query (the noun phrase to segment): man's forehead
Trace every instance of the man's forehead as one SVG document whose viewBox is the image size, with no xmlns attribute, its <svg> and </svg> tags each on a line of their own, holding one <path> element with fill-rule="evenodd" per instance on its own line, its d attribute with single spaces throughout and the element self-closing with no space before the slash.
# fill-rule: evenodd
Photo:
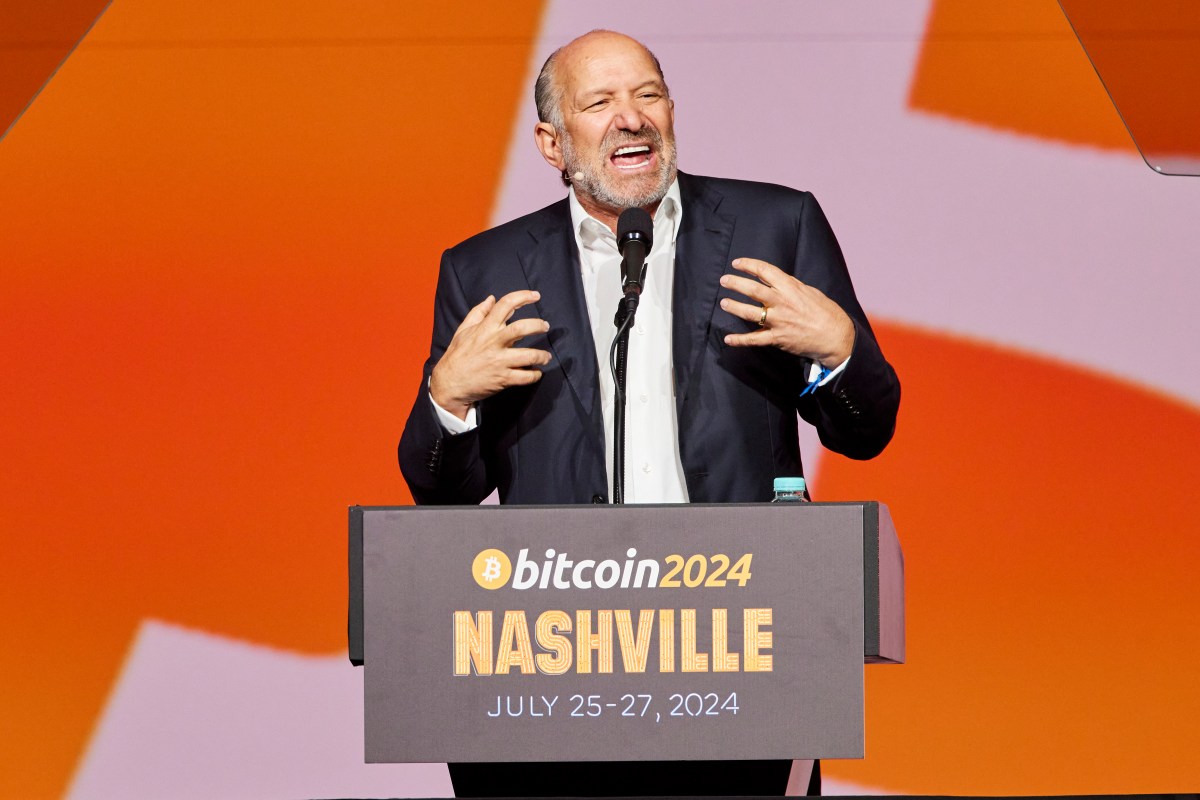
<svg viewBox="0 0 1200 800">
<path fill-rule="evenodd" d="M 605 32 L 586 35 L 566 46 L 560 56 L 560 73 L 563 89 L 570 94 L 611 90 L 630 87 L 608 84 L 620 81 L 622 85 L 632 81 L 638 86 L 650 83 L 662 85 L 662 81 L 649 51 L 637 41 L 623 35 Z"/>
</svg>

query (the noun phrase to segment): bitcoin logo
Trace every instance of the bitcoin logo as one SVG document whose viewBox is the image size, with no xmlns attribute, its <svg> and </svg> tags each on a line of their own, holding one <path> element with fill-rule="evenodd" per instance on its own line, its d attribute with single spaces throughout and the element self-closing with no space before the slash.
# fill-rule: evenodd
<svg viewBox="0 0 1200 800">
<path fill-rule="evenodd" d="M 512 572 L 512 565 L 507 555 L 498 549 L 487 549 L 479 553 L 475 558 L 472 565 L 472 574 L 478 585 L 485 589 L 494 590 L 506 585 Z"/>
</svg>

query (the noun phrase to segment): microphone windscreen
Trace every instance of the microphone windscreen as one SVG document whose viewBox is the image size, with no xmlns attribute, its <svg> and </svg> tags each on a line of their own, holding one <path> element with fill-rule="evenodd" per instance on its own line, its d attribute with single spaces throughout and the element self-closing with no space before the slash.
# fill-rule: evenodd
<svg viewBox="0 0 1200 800">
<path fill-rule="evenodd" d="M 632 240 L 639 240 L 644 241 L 647 254 L 652 248 L 652 240 L 653 224 L 651 216 L 643 209 L 639 207 L 631 207 L 622 211 L 618 218 L 617 229 L 617 240 L 619 252 L 623 253 L 626 244 Z"/>
</svg>

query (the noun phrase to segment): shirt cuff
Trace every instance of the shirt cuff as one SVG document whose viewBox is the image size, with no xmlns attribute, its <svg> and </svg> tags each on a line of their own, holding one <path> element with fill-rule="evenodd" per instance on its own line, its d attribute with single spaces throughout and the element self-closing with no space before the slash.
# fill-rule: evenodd
<svg viewBox="0 0 1200 800">
<path fill-rule="evenodd" d="M 445 432 L 451 435 L 455 435 L 467 432 L 477 427 L 477 411 L 474 405 L 469 409 L 465 420 L 459 418 L 439 405 L 430 395 L 430 401 L 433 406 L 439 422 Z"/>
<path fill-rule="evenodd" d="M 844 371 L 851 360 L 849 356 L 848 358 L 822 378 L 817 382 L 817 386 L 823 386 L 833 380 Z M 810 384 L 818 380 L 822 372 L 822 368 L 820 364 L 814 361 L 810 365 L 807 380 Z"/>
</svg>

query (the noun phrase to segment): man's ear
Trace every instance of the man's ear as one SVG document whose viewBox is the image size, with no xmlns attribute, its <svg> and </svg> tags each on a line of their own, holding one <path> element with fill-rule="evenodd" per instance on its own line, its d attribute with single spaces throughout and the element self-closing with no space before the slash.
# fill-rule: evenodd
<svg viewBox="0 0 1200 800">
<path fill-rule="evenodd" d="M 535 126 L 535 143 L 546 162 L 560 172 L 565 168 L 565 162 L 557 132 L 550 123 L 540 122 Z"/>
</svg>

